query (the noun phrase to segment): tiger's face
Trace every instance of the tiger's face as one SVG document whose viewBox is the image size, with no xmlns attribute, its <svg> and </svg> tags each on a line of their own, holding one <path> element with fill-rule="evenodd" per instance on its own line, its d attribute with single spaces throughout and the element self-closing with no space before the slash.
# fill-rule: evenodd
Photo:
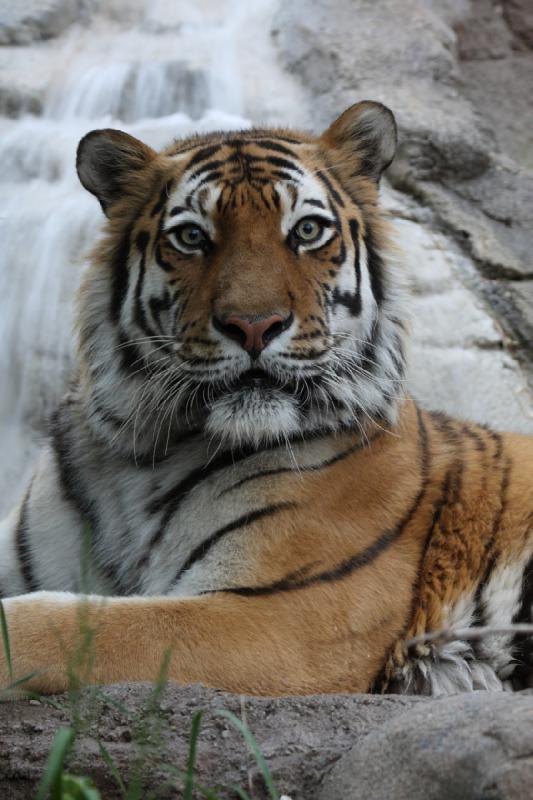
<svg viewBox="0 0 533 800">
<path fill-rule="evenodd" d="M 87 353 L 99 351 L 95 317 L 105 320 L 105 335 L 118 343 L 114 355 L 132 381 L 144 383 L 147 396 L 158 395 L 151 412 L 160 407 L 169 424 L 202 425 L 210 436 L 238 445 L 283 439 L 311 430 L 363 426 L 368 419 L 391 417 L 403 370 L 402 323 L 394 277 L 386 263 L 386 230 L 378 209 L 377 180 L 394 153 L 396 137 L 392 114 L 380 104 L 361 103 L 348 110 L 319 139 L 284 130 L 258 130 L 201 137 L 177 143 L 159 155 L 128 135 L 115 131 L 95 131 L 82 140 L 78 153 L 78 170 L 82 183 L 97 196 L 109 218 L 108 235 L 98 250 L 81 305 L 82 337 Z"/>
</svg>

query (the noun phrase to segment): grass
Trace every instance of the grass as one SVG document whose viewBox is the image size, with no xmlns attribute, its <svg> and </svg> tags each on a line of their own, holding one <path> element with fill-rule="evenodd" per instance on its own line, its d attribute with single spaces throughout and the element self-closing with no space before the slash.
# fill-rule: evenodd
<svg viewBox="0 0 533 800">
<path fill-rule="evenodd" d="M 88 685 L 93 664 L 94 646 L 94 631 L 89 627 L 86 607 L 82 599 L 79 610 L 82 635 L 80 645 L 66 667 L 69 683 L 69 689 L 66 698 L 40 697 L 42 701 L 69 715 L 69 725 L 58 727 L 36 795 L 36 800 L 105 800 L 89 777 L 74 775 L 68 768 L 69 758 L 73 755 L 77 739 L 83 734 L 93 739 L 122 800 L 157 800 L 162 792 L 179 791 L 175 796 L 188 800 L 226 800 L 231 797 L 243 800 L 255 800 L 244 788 L 234 785 L 209 788 L 198 782 L 196 766 L 202 722 L 209 713 L 224 719 L 242 735 L 244 742 L 253 755 L 264 782 L 270 800 L 282 800 L 263 756 L 247 723 L 228 710 L 220 709 L 209 712 L 202 709 L 195 712 L 191 721 L 186 762 L 182 767 L 169 764 L 165 741 L 172 733 L 161 707 L 161 700 L 167 681 L 170 652 L 166 654 L 151 691 L 143 705 L 134 713 L 107 695 L 101 688 Z M 95 730 L 99 715 L 106 704 L 122 715 L 132 731 L 132 745 L 135 755 L 130 765 L 128 776 L 122 775 L 114 760 Z M 0 696 L 16 688 L 23 689 L 36 672 L 17 679 L 13 671 L 9 632 L 3 606 L 0 599 L 0 632 L 4 656 L 8 667 L 9 685 L 0 691 Z M 157 772 L 165 776 L 156 787 L 147 785 L 147 775 Z"/>
</svg>

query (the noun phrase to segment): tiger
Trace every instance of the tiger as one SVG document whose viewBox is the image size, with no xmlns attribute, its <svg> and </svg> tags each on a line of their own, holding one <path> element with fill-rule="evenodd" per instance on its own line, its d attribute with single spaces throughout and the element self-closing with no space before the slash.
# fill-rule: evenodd
<svg viewBox="0 0 533 800">
<path fill-rule="evenodd" d="M 47 441 L 22 500 L 2 524 L 0 540 L 0 592 L 10 644 L 10 665 L 0 658 L 0 686 L 8 686 L 10 677 L 29 676 L 25 688 L 46 694 L 68 689 L 68 664 L 90 626 L 92 654 L 89 684 L 154 681 L 165 661 L 168 680 L 253 695 L 383 692 L 438 694 L 481 689 L 508 690 L 531 685 L 533 644 L 519 624 L 530 622 L 533 597 L 533 439 L 419 408 L 405 387 L 410 305 L 406 272 L 390 220 L 379 204 L 380 178 L 396 154 L 397 129 L 393 113 L 379 102 L 363 101 L 351 106 L 319 136 L 286 128 L 256 128 L 179 138 L 160 153 L 119 129 L 92 130 L 79 143 L 76 165 L 81 184 L 98 199 L 106 219 L 80 284 L 77 306 L 77 352 L 67 393 L 51 419 Z M 461 628 L 464 637 L 449 641 L 434 635 Z M 498 630 L 478 638 L 464 634 L 488 627 Z"/>
</svg>

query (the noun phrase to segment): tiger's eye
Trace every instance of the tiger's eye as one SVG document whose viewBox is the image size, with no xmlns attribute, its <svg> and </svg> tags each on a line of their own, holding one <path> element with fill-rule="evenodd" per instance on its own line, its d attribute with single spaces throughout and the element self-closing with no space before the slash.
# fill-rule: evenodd
<svg viewBox="0 0 533 800">
<path fill-rule="evenodd" d="M 309 242 L 318 238 L 322 230 L 322 226 L 316 220 L 309 218 L 302 219 L 295 227 L 294 230 L 295 235 L 302 241 Z"/>
<path fill-rule="evenodd" d="M 206 237 L 202 229 L 195 225 L 189 224 L 181 227 L 178 231 L 178 236 L 182 243 L 189 247 L 197 247 L 205 241 Z"/>
</svg>

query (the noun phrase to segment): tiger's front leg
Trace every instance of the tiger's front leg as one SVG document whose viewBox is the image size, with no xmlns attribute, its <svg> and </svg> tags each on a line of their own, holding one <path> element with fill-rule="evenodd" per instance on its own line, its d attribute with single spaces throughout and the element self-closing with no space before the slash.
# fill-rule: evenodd
<svg viewBox="0 0 533 800">
<path fill-rule="evenodd" d="M 240 597 L 226 592 L 192 598 L 102 598 L 94 595 L 86 598 L 68 593 L 39 592 L 10 599 L 4 602 L 10 637 L 14 679 L 36 672 L 25 688 L 46 693 L 61 692 L 69 687 L 69 664 L 91 664 L 91 670 L 79 676 L 83 682 L 105 684 L 130 681 L 152 681 L 157 678 L 168 654 L 168 679 L 183 684 L 196 682 L 230 691 L 253 694 L 298 694 L 331 691 L 365 691 L 379 667 L 383 644 L 382 636 L 374 637 L 369 630 L 351 631 L 326 597 L 317 590 L 310 593 L 281 593 L 273 597 Z M 0 686 L 9 684 L 7 664 L 0 659 Z"/>
</svg>

